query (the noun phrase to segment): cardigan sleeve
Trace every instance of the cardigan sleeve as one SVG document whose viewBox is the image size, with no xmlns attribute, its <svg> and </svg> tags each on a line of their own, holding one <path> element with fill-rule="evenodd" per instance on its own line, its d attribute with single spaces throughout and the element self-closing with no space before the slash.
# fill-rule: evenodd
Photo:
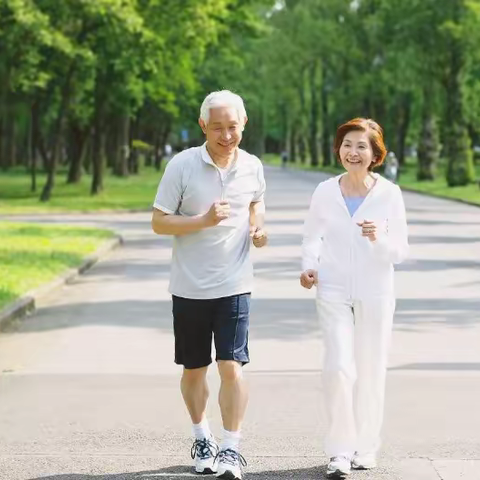
<svg viewBox="0 0 480 480">
<path fill-rule="evenodd" d="M 318 270 L 320 252 L 322 244 L 322 238 L 324 226 L 322 221 L 321 212 L 322 205 L 320 184 L 315 191 L 312 197 L 308 213 L 303 228 L 302 255 L 302 265 L 303 271 L 310 269 Z"/>
<path fill-rule="evenodd" d="M 409 250 L 408 239 L 408 232 L 405 208 L 402 193 L 399 187 L 395 186 L 391 207 L 390 214 L 388 218 L 388 228 L 386 232 L 380 232 L 376 241 L 372 242 L 372 246 L 375 252 L 385 260 L 394 264 L 399 264 L 407 258 Z"/>
</svg>

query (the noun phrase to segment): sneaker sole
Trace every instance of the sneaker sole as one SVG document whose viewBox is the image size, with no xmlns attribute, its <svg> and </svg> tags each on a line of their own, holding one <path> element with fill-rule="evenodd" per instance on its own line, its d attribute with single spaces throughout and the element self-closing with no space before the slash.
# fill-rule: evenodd
<svg viewBox="0 0 480 480">
<path fill-rule="evenodd" d="M 222 474 L 216 477 L 217 478 L 225 480 L 241 480 L 241 478 L 236 476 L 230 471 L 227 471 Z"/>
<path fill-rule="evenodd" d="M 339 480 L 347 478 L 347 477 L 349 474 L 350 473 L 346 473 L 339 470 L 334 471 L 336 472 L 327 473 L 327 475 L 326 475 L 328 479 Z"/>
<path fill-rule="evenodd" d="M 377 465 L 372 465 L 366 466 L 360 465 L 362 466 L 357 466 L 352 464 L 352 469 L 357 470 L 370 470 L 376 468 Z"/>
<path fill-rule="evenodd" d="M 201 471 L 197 470 L 195 470 L 196 473 L 202 475 L 211 475 L 216 473 L 216 470 L 213 470 L 209 468 L 206 468 Z"/>
</svg>

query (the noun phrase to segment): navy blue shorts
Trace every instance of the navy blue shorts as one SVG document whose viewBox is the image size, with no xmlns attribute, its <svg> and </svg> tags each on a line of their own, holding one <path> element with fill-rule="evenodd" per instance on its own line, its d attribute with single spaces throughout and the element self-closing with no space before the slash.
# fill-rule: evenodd
<svg viewBox="0 0 480 480">
<path fill-rule="evenodd" d="M 216 352 L 216 360 L 233 360 L 239 362 L 243 365 L 249 362 L 248 341 L 249 314 L 251 293 L 246 293 L 232 296 L 213 299 L 190 299 L 173 296 L 173 320 L 175 340 L 175 363 L 182 365 L 188 369 L 193 369 L 207 366 L 212 363 L 211 350 L 213 336 Z"/>
</svg>

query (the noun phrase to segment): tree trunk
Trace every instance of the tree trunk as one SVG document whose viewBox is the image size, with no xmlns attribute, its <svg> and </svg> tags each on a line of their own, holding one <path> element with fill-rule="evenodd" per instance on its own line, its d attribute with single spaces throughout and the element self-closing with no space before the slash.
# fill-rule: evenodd
<svg viewBox="0 0 480 480">
<path fill-rule="evenodd" d="M 7 110 L 8 98 L 8 93 L 10 89 L 9 84 L 9 75 L 8 71 L 5 75 L 0 77 L 0 168 L 3 170 L 7 170 L 6 152 L 5 152 L 7 140 L 6 128 Z"/>
<path fill-rule="evenodd" d="M 421 136 L 418 149 L 418 164 L 417 179 L 420 181 L 430 181 L 434 180 L 436 167 L 438 160 L 438 137 L 436 123 L 434 116 L 430 113 L 425 115 L 422 124 Z"/>
<path fill-rule="evenodd" d="M 161 141 L 161 135 L 157 133 L 155 133 L 154 150 L 154 165 L 156 170 L 160 172 L 163 153 L 163 148 Z"/>
<path fill-rule="evenodd" d="M 7 168 L 13 168 L 16 164 L 16 158 L 17 154 L 16 141 L 17 128 L 16 119 L 15 108 L 12 98 L 12 102 L 9 106 L 9 113 L 7 118 L 6 131 L 6 137 L 7 141 L 6 146 L 6 164 Z"/>
<path fill-rule="evenodd" d="M 455 186 L 464 186 L 474 181 L 475 175 L 473 161 L 473 155 L 470 143 L 463 110 L 461 88 L 461 75 L 464 64 L 464 56 L 463 47 L 458 39 L 452 37 L 450 52 L 450 67 L 446 81 L 447 91 L 447 101 L 446 124 L 447 128 L 445 138 L 445 151 L 448 163 L 446 175 L 447 182 L 450 187 Z"/>
<path fill-rule="evenodd" d="M 139 137 L 139 123 L 138 118 L 135 118 L 131 125 L 129 123 L 129 128 L 127 140 L 128 140 L 128 156 L 127 160 L 128 164 L 128 168 L 132 174 L 139 174 L 139 152 L 137 148 L 133 146 L 133 141 Z"/>
<path fill-rule="evenodd" d="M 82 175 L 83 163 L 85 156 L 87 141 L 89 134 L 89 129 L 79 125 L 74 121 L 72 121 L 69 126 L 70 133 L 69 138 L 69 150 L 70 164 L 67 179 L 67 184 L 76 184 L 80 182 Z"/>
<path fill-rule="evenodd" d="M 285 103 L 280 104 L 281 120 L 281 129 L 282 127 L 281 136 L 281 141 L 280 152 L 276 153 L 280 153 L 287 150 L 288 140 L 288 129 L 289 121 L 287 107 Z"/>
<path fill-rule="evenodd" d="M 316 79 L 317 75 L 317 64 L 315 61 L 310 68 L 310 75 L 309 75 L 311 108 L 309 145 L 310 157 L 310 162 L 312 166 L 316 167 L 319 165 L 318 148 L 317 142 L 318 132 L 318 117 L 319 109 L 318 107 Z"/>
<path fill-rule="evenodd" d="M 323 166 L 330 166 L 332 163 L 332 150 L 331 141 L 330 122 L 328 104 L 328 92 L 326 80 L 326 67 L 324 64 L 323 73 L 323 78 L 321 92 L 322 121 L 322 148 Z"/>
<path fill-rule="evenodd" d="M 37 108 L 37 104 L 38 103 L 34 102 L 31 107 L 30 111 L 29 134 L 28 145 L 28 149 L 30 160 L 31 182 L 31 192 L 37 192 L 37 163 L 36 140 L 36 134 L 38 121 L 37 117 L 38 113 Z"/>
<path fill-rule="evenodd" d="M 449 61 L 449 67 L 446 72 L 445 83 L 447 99 L 445 147 L 445 151 L 448 163 L 446 175 L 448 186 L 464 186 L 475 180 L 475 173 L 473 159 L 473 154 L 469 139 L 463 107 L 461 86 L 462 82 L 462 76 L 466 62 L 466 48 L 463 40 L 453 33 L 450 33 L 448 49 Z M 461 23 L 466 13 L 464 0 L 454 0 L 450 6 L 452 8 L 451 19 L 457 25 Z"/>
<path fill-rule="evenodd" d="M 296 144 L 297 139 L 295 138 L 297 137 L 296 132 L 296 128 L 294 124 L 294 122 L 291 122 L 289 138 L 289 151 L 288 156 L 290 163 L 295 163 L 296 161 L 296 155 L 297 151 Z"/>
<path fill-rule="evenodd" d="M 306 162 L 306 148 L 304 135 L 301 132 L 298 138 L 298 147 L 300 160 L 301 164 L 305 164 Z"/>
<path fill-rule="evenodd" d="M 73 61 L 69 68 L 62 88 L 61 97 L 61 101 L 54 127 L 53 134 L 53 138 L 51 152 L 51 156 L 47 163 L 47 180 L 41 194 L 40 201 L 45 202 L 49 200 L 53 189 L 57 165 L 61 154 L 62 138 L 63 124 L 70 100 L 71 94 L 71 83 L 75 70 L 75 61 Z"/>
<path fill-rule="evenodd" d="M 400 111 L 400 118 L 398 127 L 397 148 L 397 152 L 395 152 L 400 166 L 403 166 L 405 162 L 405 157 L 406 139 L 410 123 L 411 116 L 412 94 L 411 92 L 406 92 L 401 96 Z"/>
<path fill-rule="evenodd" d="M 265 148 L 264 121 L 264 113 L 262 107 L 257 106 L 256 108 L 250 108 L 249 112 L 249 123 L 247 124 L 243 141 L 243 148 L 260 158 L 263 156 Z"/>
<path fill-rule="evenodd" d="M 106 139 L 104 127 L 104 100 L 101 96 L 99 91 L 97 91 L 95 101 L 94 127 L 92 151 L 92 174 L 91 195 L 96 195 L 103 191 L 104 186 L 103 181 L 105 165 L 105 141 Z M 97 79 L 97 89 L 99 89 L 98 85 L 99 79 Z"/>
<path fill-rule="evenodd" d="M 12 92 L 8 91 L 8 85 L 4 86 L 3 99 L 3 119 L 0 126 L 0 161 L 2 169 L 6 170 L 12 167 L 16 164 L 16 127 L 15 96 Z"/>
</svg>

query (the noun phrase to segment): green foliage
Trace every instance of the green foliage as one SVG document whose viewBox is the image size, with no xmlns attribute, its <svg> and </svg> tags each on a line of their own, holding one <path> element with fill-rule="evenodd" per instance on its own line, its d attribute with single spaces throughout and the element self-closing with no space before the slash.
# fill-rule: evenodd
<svg viewBox="0 0 480 480">
<path fill-rule="evenodd" d="M 105 189 L 101 194 L 91 197 L 89 187 L 91 179 L 89 175 L 84 175 L 79 183 L 71 185 L 62 182 L 57 185 L 56 195 L 52 197 L 48 204 L 38 202 L 37 195 L 30 191 L 29 178 L 22 170 L 16 170 L 0 175 L 0 214 L 44 213 L 49 212 L 88 212 L 118 210 L 141 210 L 146 211 L 151 208 L 161 174 L 152 168 L 146 167 L 137 175 L 126 178 L 111 176 L 105 177 Z M 39 181 L 44 181 L 44 174 L 39 176 Z"/>
<path fill-rule="evenodd" d="M 99 245 L 112 236 L 111 231 L 96 229 L 72 227 L 54 226 L 56 227 L 2 222 L 0 226 L 0 269 L 2 273 L 0 280 L 0 309 L 29 290 L 37 287 L 51 280 L 68 268 L 79 266 L 83 258 L 94 251 Z"/>
<path fill-rule="evenodd" d="M 480 0 L 355 0 L 141 0 L 0 0 L 0 164 L 5 170 L 19 162 L 30 166 L 29 145 L 33 147 L 38 166 L 51 172 L 52 188 L 56 165 L 73 164 L 76 172 L 93 168 L 100 177 L 106 165 L 125 175 L 139 167 L 132 159 L 127 159 L 119 152 L 132 151 L 132 138 L 149 145 L 158 165 L 164 143 L 177 144 L 180 130 L 187 129 L 193 142 L 202 140 L 197 123 L 199 105 L 208 92 L 229 87 L 244 97 L 249 119 L 243 146 L 256 154 L 288 148 L 291 160 L 297 158 L 304 162 L 332 164 L 331 146 L 336 127 L 354 116 L 374 117 L 384 128 L 387 145 L 403 161 L 410 149 L 419 149 L 418 178 L 432 179 L 441 147 L 450 165 L 446 170 L 451 185 L 472 181 L 471 146 L 480 142 Z M 62 186 L 56 181 L 54 197 Z"/>
</svg>

